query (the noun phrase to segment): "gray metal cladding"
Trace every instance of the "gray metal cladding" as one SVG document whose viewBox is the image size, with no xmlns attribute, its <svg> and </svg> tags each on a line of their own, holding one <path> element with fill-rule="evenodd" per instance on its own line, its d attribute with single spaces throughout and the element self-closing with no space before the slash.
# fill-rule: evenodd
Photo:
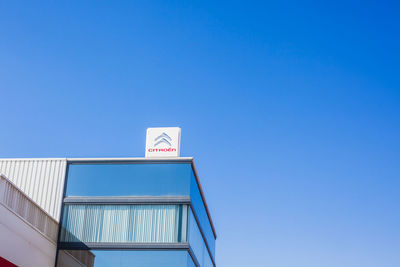
<svg viewBox="0 0 400 267">
<path fill-rule="evenodd" d="M 67 161 L 66 159 L 0 159 L 0 173 L 4 174 L 7 178 L 34 201 L 51 216 L 57 221 L 59 220 L 63 190 Z"/>
</svg>

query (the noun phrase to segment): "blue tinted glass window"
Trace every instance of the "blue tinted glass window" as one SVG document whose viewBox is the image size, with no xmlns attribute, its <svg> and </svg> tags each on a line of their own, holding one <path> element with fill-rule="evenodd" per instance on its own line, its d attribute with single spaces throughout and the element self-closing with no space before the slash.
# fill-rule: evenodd
<svg viewBox="0 0 400 267">
<path fill-rule="evenodd" d="M 198 187 L 194 174 L 192 173 L 191 175 L 190 194 L 192 204 L 195 212 L 199 221 L 200 226 L 203 231 L 203 235 L 204 234 L 208 245 L 212 254 L 213 259 L 215 255 L 215 239 L 209 219 Z"/>
<path fill-rule="evenodd" d="M 188 238 L 190 246 L 198 262 L 201 267 L 213 267 L 213 264 L 211 260 L 211 256 L 209 253 L 205 244 L 205 240 L 203 238 L 201 234 L 197 223 L 191 210 L 189 209 L 190 210 L 188 220 Z"/>
<path fill-rule="evenodd" d="M 89 267 L 93 266 L 98 267 L 109 267 L 111 266 L 126 267 L 138 266 L 143 267 L 193 267 L 194 265 L 188 252 L 186 251 L 127 251 L 93 250 L 89 251 L 69 250 L 59 250 L 57 267 L 65 267 L 84 266 Z"/>
<path fill-rule="evenodd" d="M 68 172 L 66 196 L 136 196 L 147 195 L 151 196 L 172 195 L 189 195 L 191 169 L 191 165 L 182 163 L 154 164 L 128 164 L 69 164 Z"/>
<path fill-rule="evenodd" d="M 69 165 L 66 192 L 66 196 L 169 196 L 190 196 L 194 211 L 199 222 L 199 225 L 204 235 L 212 256 L 214 259 L 215 251 L 215 240 L 213 232 L 197 182 L 190 163 L 110 163 L 106 164 L 102 163 L 74 163 Z"/>
</svg>

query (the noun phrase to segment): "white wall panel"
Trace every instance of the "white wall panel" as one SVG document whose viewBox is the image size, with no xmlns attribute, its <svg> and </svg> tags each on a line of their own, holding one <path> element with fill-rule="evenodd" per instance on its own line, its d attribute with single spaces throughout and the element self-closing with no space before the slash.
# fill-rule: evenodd
<svg viewBox="0 0 400 267">
<path fill-rule="evenodd" d="M 67 163 L 67 159 L 0 159 L 0 173 L 4 174 L 11 181 L 26 194 L 51 216 L 56 220 L 59 221 L 64 182 Z"/>
<path fill-rule="evenodd" d="M 1 203 L 0 204 L 0 255 L 4 258 L 20 267 L 54 267 L 56 252 L 56 243 L 49 239 L 30 224 L 24 220 Z"/>
</svg>

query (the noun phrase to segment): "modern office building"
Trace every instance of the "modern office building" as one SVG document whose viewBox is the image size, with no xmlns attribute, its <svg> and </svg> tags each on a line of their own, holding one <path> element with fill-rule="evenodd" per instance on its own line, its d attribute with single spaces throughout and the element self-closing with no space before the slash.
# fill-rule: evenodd
<svg viewBox="0 0 400 267">
<path fill-rule="evenodd" d="M 102 267 L 116 266 L 125 267 L 130 266 L 153 267 L 157 266 L 176 267 L 196 266 L 201 267 L 215 267 L 215 246 L 216 234 L 194 163 L 193 158 L 179 157 L 180 128 L 154 128 L 148 130 L 148 138 L 146 148 L 146 158 L 24 159 L 0 159 L 0 266 L 22 266 L 37 267 L 56 266 L 61 267 L 90 266 Z"/>
<path fill-rule="evenodd" d="M 215 266 L 215 244 L 216 234 L 192 158 L 111 158 L 107 159 L 0 159 L 0 171 L 2 175 L 0 179 L 0 257 L 18 266 L 183 266 Z"/>
</svg>

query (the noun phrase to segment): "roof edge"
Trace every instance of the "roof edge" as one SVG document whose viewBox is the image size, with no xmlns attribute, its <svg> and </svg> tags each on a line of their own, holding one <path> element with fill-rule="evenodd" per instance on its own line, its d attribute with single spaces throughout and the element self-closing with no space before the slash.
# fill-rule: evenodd
<svg viewBox="0 0 400 267">
<path fill-rule="evenodd" d="M 206 211 L 208 217 L 213 231 L 214 237 L 217 238 L 216 231 L 212 219 L 204 194 L 197 171 L 195 166 L 193 157 L 177 157 L 163 158 L 129 157 L 122 157 L 120 158 L 0 158 L 0 161 L 5 160 L 23 161 L 30 160 L 64 160 L 68 163 L 88 163 L 93 162 L 91 163 L 112 162 L 136 162 L 140 163 L 140 162 L 144 163 L 165 162 L 175 162 L 190 163 L 198 185 L 199 189 Z M 1 175 L 2 177 L 6 176 Z"/>
<path fill-rule="evenodd" d="M 193 157 L 178 157 L 160 158 L 156 157 L 152 158 L 140 157 L 132 157 L 100 158 L 74 158 L 64 157 L 62 158 L 0 158 L 0 161 L 5 160 L 23 161 L 30 160 L 66 160 L 70 162 L 80 161 L 140 161 L 167 161 L 165 162 L 172 161 L 185 161 L 189 162 L 193 160 Z"/>
<path fill-rule="evenodd" d="M 192 158 L 191 164 L 199 189 L 206 211 L 208 217 L 211 225 L 215 240 L 216 238 L 217 240 L 217 236 L 216 232 L 210 212 L 204 195 L 204 192 L 201 185 L 199 178 L 198 173 L 195 166 L 194 159 Z"/>
</svg>

